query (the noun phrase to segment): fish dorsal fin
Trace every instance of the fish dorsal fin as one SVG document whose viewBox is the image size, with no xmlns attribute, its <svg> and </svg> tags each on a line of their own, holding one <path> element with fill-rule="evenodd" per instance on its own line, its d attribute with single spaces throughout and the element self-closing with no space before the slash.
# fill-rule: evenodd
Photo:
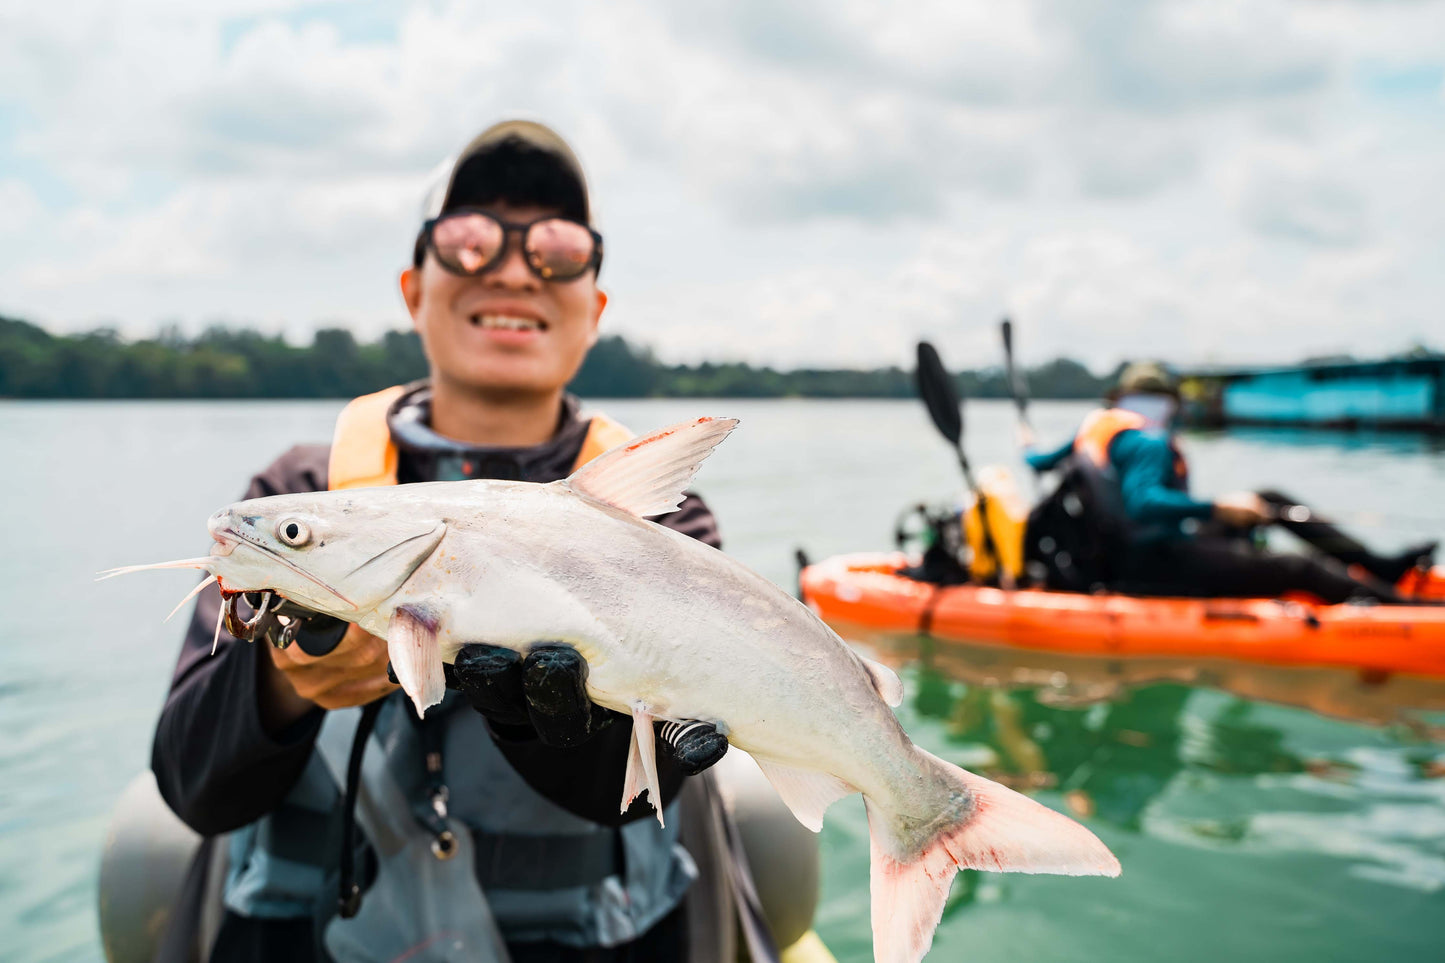
<svg viewBox="0 0 1445 963">
<path fill-rule="evenodd" d="M 737 419 L 704 417 L 694 421 L 666 427 L 619 445 L 594 459 L 566 479 L 566 485 L 574 491 L 641 517 L 664 514 L 677 510 L 684 497 L 684 491 L 691 482 L 702 462 L 738 423 Z"/>
<path fill-rule="evenodd" d="M 876 661 L 859 656 L 871 677 L 876 690 L 885 703 L 891 707 L 897 708 L 903 701 L 904 691 L 903 685 L 900 679 L 892 669 Z"/>
</svg>

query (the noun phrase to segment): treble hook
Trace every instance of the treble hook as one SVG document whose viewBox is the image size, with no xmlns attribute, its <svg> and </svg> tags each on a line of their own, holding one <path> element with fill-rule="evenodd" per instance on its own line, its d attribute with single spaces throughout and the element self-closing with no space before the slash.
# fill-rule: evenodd
<svg viewBox="0 0 1445 963">
<path fill-rule="evenodd" d="M 236 600 L 242 593 L 224 593 L 223 609 L 225 626 L 228 632 L 236 638 L 245 641 L 253 641 L 257 631 L 265 619 L 275 597 L 273 592 L 266 590 L 261 593 L 261 601 L 250 620 L 241 619 L 235 609 Z"/>
</svg>

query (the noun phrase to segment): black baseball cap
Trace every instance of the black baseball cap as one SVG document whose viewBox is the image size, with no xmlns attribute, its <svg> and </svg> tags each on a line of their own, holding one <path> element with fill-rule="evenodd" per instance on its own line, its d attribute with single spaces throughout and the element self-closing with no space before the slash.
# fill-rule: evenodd
<svg viewBox="0 0 1445 963">
<path fill-rule="evenodd" d="M 501 200 L 519 204 L 533 204 L 559 210 L 563 215 L 590 225 L 592 213 L 585 175 L 576 154 L 557 132 L 536 121 L 515 119 L 496 123 L 475 136 L 458 154 L 441 165 L 423 204 L 423 220 L 429 220 L 459 206 L 483 205 Z"/>
</svg>

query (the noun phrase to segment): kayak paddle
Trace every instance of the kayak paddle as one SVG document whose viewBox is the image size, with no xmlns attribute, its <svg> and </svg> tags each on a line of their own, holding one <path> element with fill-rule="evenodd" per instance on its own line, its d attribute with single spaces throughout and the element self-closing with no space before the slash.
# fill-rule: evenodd
<svg viewBox="0 0 1445 963">
<path fill-rule="evenodd" d="M 1005 357 L 1007 377 L 1011 394 L 1018 412 L 1019 419 L 1023 424 L 1028 425 L 1027 408 L 1028 397 L 1026 385 L 1015 365 L 1011 321 L 1005 316 L 1000 325 Z"/>
<path fill-rule="evenodd" d="M 944 367 L 936 350 L 929 342 L 920 341 L 917 348 L 917 385 L 920 395 L 936 427 L 954 445 L 968 487 L 971 491 L 976 488 L 962 444 L 963 426 L 962 404 L 952 379 Z"/>
<path fill-rule="evenodd" d="M 1021 437 L 1027 436 L 1032 439 L 1032 429 L 1027 416 L 1028 393 L 1026 383 L 1015 364 L 1013 348 L 1013 334 L 1011 320 L 1006 317 L 1002 319 L 1000 327 L 1005 357 L 1007 381 L 1018 415 L 1019 423 L 1022 427 Z M 1031 486 L 1036 497 L 1038 495 L 1039 483 L 1037 473 L 1030 472 Z"/>
<path fill-rule="evenodd" d="M 919 341 L 917 348 L 917 363 L 916 380 L 919 393 L 936 427 L 954 446 L 967 488 L 974 495 L 979 512 L 985 552 L 994 560 L 1001 584 L 1011 589 L 1012 578 L 1003 568 L 1001 557 L 996 548 L 990 527 L 987 523 L 987 503 L 985 493 L 976 485 L 962 442 L 964 425 L 962 403 L 954 381 L 945 368 L 935 348 L 928 341 Z"/>
</svg>

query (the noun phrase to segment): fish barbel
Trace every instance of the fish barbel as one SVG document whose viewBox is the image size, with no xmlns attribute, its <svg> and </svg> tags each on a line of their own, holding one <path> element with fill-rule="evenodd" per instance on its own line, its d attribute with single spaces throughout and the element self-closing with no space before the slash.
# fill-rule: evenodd
<svg viewBox="0 0 1445 963">
<path fill-rule="evenodd" d="M 1086 875 L 1118 875 L 1119 863 L 1084 826 L 1018 793 L 939 759 L 913 744 L 889 708 L 902 700 L 902 685 L 892 671 L 857 654 L 803 604 L 724 553 L 641 517 L 675 510 L 702 461 L 736 424 L 735 420 L 703 418 L 637 438 L 598 457 L 565 480 L 548 484 L 482 480 L 274 496 L 238 502 L 209 519 L 216 544 L 210 557 L 162 565 L 206 568 L 227 592 L 267 590 L 385 637 L 396 674 L 419 712 L 441 700 L 444 663 L 468 642 L 501 645 L 524 653 L 540 639 L 568 642 L 586 659 L 590 699 L 634 718 L 622 810 L 646 789 L 655 805 L 658 795 L 653 720 L 710 722 L 753 757 L 799 821 L 816 832 L 830 803 L 855 791 L 864 794 L 870 828 L 872 921 L 876 960 L 913 963 L 927 953 L 953 877 L 960 868 Z"/>
</svg>

